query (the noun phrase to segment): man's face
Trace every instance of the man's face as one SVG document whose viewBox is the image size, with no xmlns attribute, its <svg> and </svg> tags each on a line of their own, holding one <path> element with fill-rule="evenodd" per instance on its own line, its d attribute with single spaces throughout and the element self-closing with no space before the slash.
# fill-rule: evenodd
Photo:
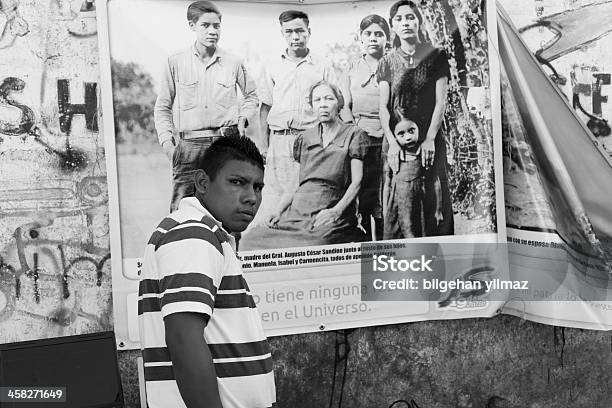
<svg viewBox="0 0 612 408">
<path fill-rule="evenodd" d="M 399 7 L 397 12 L 392 21 L 392 28 L 401 40 L 418 40 L 419 22 L 418 17 L 412 8 L 408 5 Z"/>
<path fill-rule="evenodd" d="M 418 141 L 419 136 L 419 132 L 418 127 L 413 121 L 407 120 L 402 120 L 396 125 L 395 132 L 395 136 L 398 143 L 402 148 L 410 148 L 415 147 Z"/>
<path fill-rule="evenodd" d="M 221 21 L 220 16 L 214 13 L 205 13 L 200 16 L 197 22 L 189 22 L 190 29 L 195 33 L 197 42 L 201 45 L 207 48 L 216 48 L 221 34 Z"/>
<path fill-rule="evenodd" d="M 261 202 L 263 185 L 263 170 L 252 163 L 240 160 L 229 160 L 218 172 L 214 180 L 209 180 L 204 193 L 200 192 L 200 184 L 196 175 L 196 182 L 197 196 L 214 217 L 221 222 L 224 228 L 229 232 L 243 232 L 253 219 Z"/>
<path fill-rule="evenodd" d="M 310 30 L 307 26 L 304 20 L 300 18 L 295 19 L 281 24 L 281 32 L 287 44 L 288 50 L 298 54 L 306 51 L 310 34 Z"/>
</svg>

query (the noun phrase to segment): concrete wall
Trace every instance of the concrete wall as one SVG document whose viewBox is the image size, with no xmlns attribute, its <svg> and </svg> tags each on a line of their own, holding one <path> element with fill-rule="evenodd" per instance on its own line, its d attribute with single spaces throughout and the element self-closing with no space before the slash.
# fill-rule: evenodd
<svg viewBox="0 0 612 408">
<path fill-rule="evenodd" d="M 98 127 L 99 95 L 97 84 L 99 75 L 95 13 L 85 1 L 0 0 L 0 140 L 0 343 L 112 330 L 112 309 L 106 173 L 102 133 Z"/>
<path fill-rule="evenodd" d="M 396 400 L 413 400 L 422 408 L 501 408 L 561 408 L 574 407 L 603 408 L 612 406 L 612 333 L 547 326 L 508 316 L 499 316 L 494 318 L 415 323 L 357 329 L 346 333 L 349 346 L 347 359 L 338 362 L 332 407 L 340 406 L 340 390 L 346 361 L 346 375 L 341 407 L 388 407 Z M 330 332 L 271 338 L 279 407 L 305 408 L 330 406 L 337 340 L 344 342 L 344 332 Z M 521 27 L 536 17 L 536 5 L 544 7 L 544 13 L 549 14 L 587 2 L 554 0 L 508 0 L 502 2 Z M 130 406 L 139 406 L 135 361 L 138 351 L 120 353 L 126 400 Z M 609 69 L 612 59 L 597 48 L 595 58 L 601 69 Z M 568 76 L 571 63 L 561 61 L 562 74 Z M 346 352 L 345 346 L 340 346 L 340 356 Z M 394 407 L 408 407 L 403 402 Z"/>
<path fill-rule="evenodd" d="M 414 399 L 420 408 L 608 408 L 612 399 L 612 333 L 547 326 L 508 316 L 500 316 L 492 319 L 473 319 L 453 321 L 426 322 L 358 329 L 349 333 L 347 337 L 350 345 L 342 403 L 342 407 L 387 408 L 393 401 Z M 302 408 L 328 407 L 331 398 L 336 336 L 343 341 L 343 335 L 330 332 L 271 338 L 279 407 Z M 119 353 L 127 407 L 139 407 L 135 359 L 139 351 Z M 339 406 L 344 361 L 338 364 L 333 408 Z M 404 408 L 406 404 L 394 405 Z"/>
</svg>

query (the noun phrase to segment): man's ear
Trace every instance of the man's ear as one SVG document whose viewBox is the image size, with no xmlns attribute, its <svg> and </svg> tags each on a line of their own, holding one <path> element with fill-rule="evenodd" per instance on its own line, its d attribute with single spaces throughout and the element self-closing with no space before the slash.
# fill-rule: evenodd
<svg viewBox="0 0 612 408">
<path fill-rule="evenodd" d="M 189 21 L 189 28 L 193 31 L 195 31 L 195 23 L 191 21 Z"/>
<path fill-rule="evenodd" d="M 198 193 L 201 195 L 205 195 L 209 187 L 210 182 L 210 178 L 206 172 L 202 169 L 197 169 L 194 174 L 194 181 L 196 193 Z"/>
</svg>

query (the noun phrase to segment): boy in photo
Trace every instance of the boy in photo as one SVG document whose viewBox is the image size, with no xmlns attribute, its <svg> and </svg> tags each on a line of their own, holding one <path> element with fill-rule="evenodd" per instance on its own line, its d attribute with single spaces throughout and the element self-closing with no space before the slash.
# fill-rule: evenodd
<svg viewBox="0 0 612 408">
<path fill-rule="evenodd" d="M 197 1 L 188 5 L 187 18 L 190 29 L 194 33 L 195 41 L 191 46 L 169 56 L 154 109 L 155 126 L 160 145 L 173 164 L 173 190 L 171 202 L 171 212 L 175 210 L 181 198 L 193 195 L 193 175 L 196 164 L 210 145 L 222 136 L 239 135 L 244 136 L 248 118 L 256 113 L 259 103 L 257 96 L 255 83 L 249 75 L 245 66 L 238 58 L 219 48 L 219 42 L 221 34 L 221 12 L 211 1 Z M 239 103 L 238 87 L 241 91 L 244 99 Z M 173 114 L 173 108 L 176 104 L 176 115 Z"/>
<path fill-rule="evenodd" d="M 385 192 L 384 239 L 414 238 L 422 236 L 422 202 L 423 198 L 422 183 L 423 170 L 421 156 L 421 145 L 422 141 L 419 137 L 419 126 L 415 122 L 400 114 L 399 119 L 394 128 L 394 136 L 400 148 L 399 157 L 399 169 L 396 174 L 388 166 L 385 176 Z"/>
<path fill-rule="evenodd" d="M 177 210 L 164 219 L 153 233 L 145 250 L 139 289 L 139 326 L 146 384 L 147 400 L 149 408 L 188 407 L 226 408 L 271 407 L 275 400 L 275 388 L 270 350 L 254 300 L 242 272 L 241 264 L 236 255 L 235 241 L 231 234 L 244 231 L 254 217 L 261 202 L 264 162 L 254 143 L 246 137 L 228 136 L 215 141 L 198 161 L 194 175 L 195 195 L 181 199 Z"/>
</svg>

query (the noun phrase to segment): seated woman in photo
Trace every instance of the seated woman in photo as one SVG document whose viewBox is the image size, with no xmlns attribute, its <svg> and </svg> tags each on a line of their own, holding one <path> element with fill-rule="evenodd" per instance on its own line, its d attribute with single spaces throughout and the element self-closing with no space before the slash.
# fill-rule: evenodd
<svg viewBox="0 0 612 408">
<path fill-rule="evenodd" d="M 266 225 L 255 227 L 244 235 L 240 241 L 240 250 L 267 249 L 332 244 L 361 241 L 365 239 L 365 233 L 357 227 L 355 200 L 359 192 L 363 173 L 363 162 L 368 146 L 367 134 L 355 125 L 343 123 L 338 116 L 345 102 L 340 91 L 336 86 L 321 80 L 311 88 L 309 94 L 309 102 L 319 122 L 314 128 L 306 130 L 296 139 L 293 151 L 294 159 L 300 163 L 299 178 L 292 189 L 282 197 L 275 210 L 265 221 Z"/>
</svg>

